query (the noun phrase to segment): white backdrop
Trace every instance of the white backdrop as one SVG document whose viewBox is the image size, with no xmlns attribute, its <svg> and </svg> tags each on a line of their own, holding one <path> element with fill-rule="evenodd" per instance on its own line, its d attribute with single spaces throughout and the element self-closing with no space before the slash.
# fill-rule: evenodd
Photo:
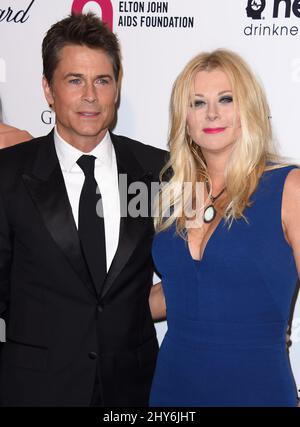
<svg viewBox="0 0 300 427">
<path fill-rule="evenodd" d="M 166 148 L 168 125 L 168 110 L 171 88 L 174 80 L 186 62 L 198 52 L 223 47 L 233 49 L 242 55 L 260 77 L 266 90 L 271 108 L 274 131 L 281 153 L 296 161 L 300 162 L 300 150 L 298 124 L 300 113 L 299 99 L 300 95 L 300 0 L 209 0 L 130 1 L 108 0 L 87 1 L 83 0 L 0 0 L 0 94 L 3 104 L 5 122 L 28 131 L 35 136 L 48 133 L 53 125 L 54 118 L 49 111 L 41 89 L 42 62 L 41 57 L 41 42 L 46 31 L 53 23 L 69 14 L 72 8 L 84 6 L 83 11 L 92 10 L 113 24 L 113 29 L 119 37 L 122 47 L 124 75 L 118 121 L 115 131 L 154 146 Z M 299 297 L 294 314 L 290 355 L 292 368 L 300 389 L 300 304 Z M 156 326 L 160 342 L 166 330 L 166 322 Z M 4 333 L 0 323 L 0 336 Z"/>
</svg>

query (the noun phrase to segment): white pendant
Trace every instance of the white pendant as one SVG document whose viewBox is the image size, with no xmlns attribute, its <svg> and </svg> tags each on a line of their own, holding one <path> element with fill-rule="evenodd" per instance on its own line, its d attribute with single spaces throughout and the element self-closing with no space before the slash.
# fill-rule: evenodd
<svg viewBox="0 0 300 427">
<path fill-rule="evenodd" d="M 203 219 L 205 223 L 209 223 L 212 222 L 216 215 L 216 211 L 213 205 L 209 205 L 205 210 L 204 212 Z"/>
</svg>

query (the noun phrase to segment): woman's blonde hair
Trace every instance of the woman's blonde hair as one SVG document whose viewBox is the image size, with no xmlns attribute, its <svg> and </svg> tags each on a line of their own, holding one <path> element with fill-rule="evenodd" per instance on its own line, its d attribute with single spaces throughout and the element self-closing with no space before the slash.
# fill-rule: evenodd
<svg viewBox="0 0 300 427">
<path fill-rule="evenodd" d="M 200 71 L 209 71 L 217 69 L 223 70 L 229 79 L 232 88 L 234 105 L 240 116 L 241 128 L 241 135 L 235 145 L 225 173 L 225 183 L 227 191 L 227 204 L 224 214 L 224 218 L 230 225 L 234 219 L 244 217 L 243 213 L 245 208 L 250 205 L 249 200 L 256 188 L 263 172 L 267 169 L 278 167 L 280 162 L 273 146 L 269 107 L 263 89 L 248 66 L 242 58 L 234 52 L 223 49 L 219 49 L 209 53 L 202 53 L 198 55 L 189 62 L 175 81 L 172 92 L 170 107 L 171 120 L 168 144 L 170 149 L 170 158 L 160 175 L 161 181 L 167 170 L 172 172 L 172 177 L 162 188 L 156 199 L 155 206 L 155 225 L 158 232 L 170 227 L 176 220 L 176 229 L 179 234 L 184 231 L 186 222 L 185 207 L 195 199 L 196 183 L 200 181 L 210 181 L 204 157 L 199 146 L 193 142 L 187 131 L 186 121 L 196 74 Z M 193 183 L 186 191 L 182 201 L 183 185 L 187 182 Z"/>
</svg>

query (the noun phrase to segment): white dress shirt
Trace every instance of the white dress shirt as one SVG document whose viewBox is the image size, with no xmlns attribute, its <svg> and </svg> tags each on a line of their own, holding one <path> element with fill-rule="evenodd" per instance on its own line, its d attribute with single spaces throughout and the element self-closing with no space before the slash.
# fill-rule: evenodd
<svg viewBox="0 0 300 427">
<path fill-rule="evenodd" d="M 102 141 L 89 153 L 84 153 L 79 150 L 68 143 L 59 135 L 55 126 L 54 136 L 55 148 L 63 175 L 68 196 L 77 228 L 78 227 L 79 200 L 85 177 L 83 171 L 76 162 L 83 155 L 92 155 L 96 157 L 95 164 L 95 178 L 100 190 L 103 205 L 105 234 L 106 256 L 107 271 L 108 271 L 117 249 L 119 239 L 120 217 L 120 204 L 118 180 L 118 172 L 115 151 L 108 131 Z"/>
</svg>

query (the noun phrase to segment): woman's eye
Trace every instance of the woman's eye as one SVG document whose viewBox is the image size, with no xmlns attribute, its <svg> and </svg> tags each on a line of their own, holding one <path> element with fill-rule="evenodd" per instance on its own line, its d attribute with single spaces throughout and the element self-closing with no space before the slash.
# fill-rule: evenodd
<svg viewBox="0 0 300 427">
<path fill-rule="evenodd" d="M 201 107 L 205 105 L 205 102 L 202 100 L 196 99 L 198 100 L 194 100 L 192 104 L 192 107 L 197 108 Z"/>
<path fill-rule="evenodd" d="M 220 100 L 221 103 L 231 103 L 233 101 L 233 97 L 231 96 L 223 96 L 225 97 L 221 97 Z"/>
</svg>

